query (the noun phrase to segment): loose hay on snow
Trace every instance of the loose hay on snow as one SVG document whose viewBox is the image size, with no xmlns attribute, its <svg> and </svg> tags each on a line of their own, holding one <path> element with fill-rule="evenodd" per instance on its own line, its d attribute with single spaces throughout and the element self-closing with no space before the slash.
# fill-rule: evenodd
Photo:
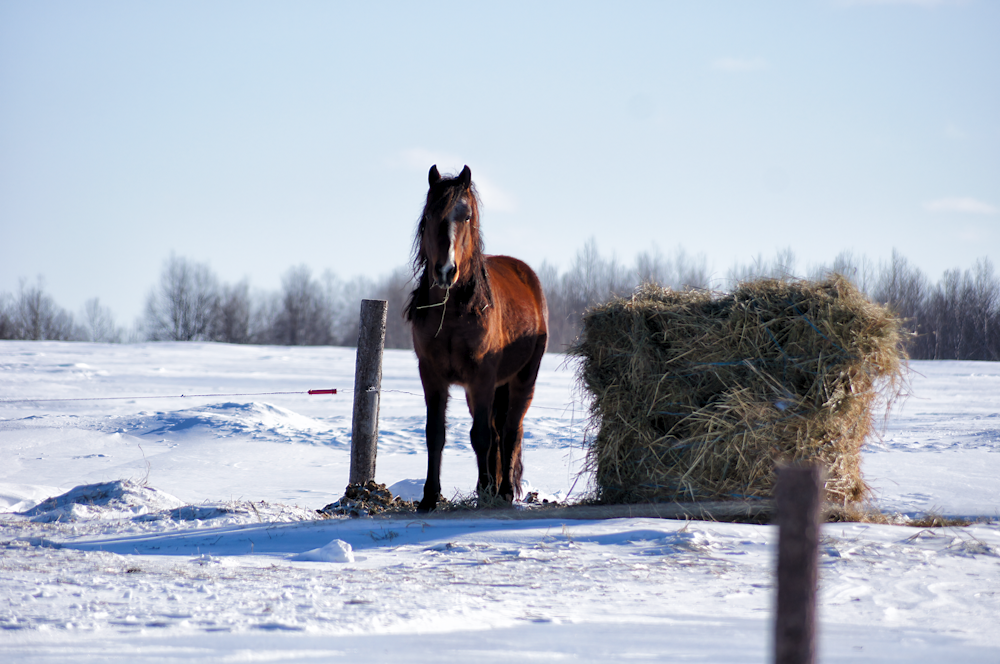
<svg viewBox="0 0 1000 664">
<path fill-rule="evenodd" d="M 656 286 L 643 286 L 632 295 L 591 309 L 584 316 L 583 334 L 569 353 L 581 358 L 580 379 L 592 396 L 590 462 L 602 502 L 721 500 L 771 496 L 776 462 L 808 460 L 822 462 L 827 474 L 826 499 L 844 503 L 863 499 L 869 490 L 860 473 L 860 450 L 867 436 L 875 432 L 875 411 L 887 412 L 903 385 L 905 364 L 898 322 L 886 309 L 870 302 L 847 279 L 837 276 L 823 282 L 763 280 L 743 283 L 732 293 L 721 295 L 698 291 L 678 292 Z"/>
</svg>

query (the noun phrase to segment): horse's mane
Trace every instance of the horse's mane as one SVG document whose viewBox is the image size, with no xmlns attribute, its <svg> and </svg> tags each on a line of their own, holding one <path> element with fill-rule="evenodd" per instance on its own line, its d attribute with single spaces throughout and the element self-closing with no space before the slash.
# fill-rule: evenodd
<svg viewBox="0 0 1000 664">
<path fill-rule="evenodd" d="M 480 230 L 479 215 L 480 198 L 473 182 L 466 189 L 458 177 L 442 177 L 438 182 L 430 186 L 424 208 L 418 222 L 412 250 L 412 261 L 413 273 L 418 279 L 416 288 L 412 291 L 404 308 L 404 318 L 413 322 L 419 315 L 426 315 L 426 311 L 417 308 L 429 304 L 430 278 L 427 272 L 427 258 L 422 251 L 422 240 L 428 215 L 444 216 L 456 205 L 463 194 L 468 193 L 472 213 L 469 225 L 473 247 L 472 256 L 459 282 L 452 287 L 448 302 L 458 303 L 468 313 L 479 313 L 492 304 L 492 293 L 485 259 L 483 238 Z"/>
</svg>

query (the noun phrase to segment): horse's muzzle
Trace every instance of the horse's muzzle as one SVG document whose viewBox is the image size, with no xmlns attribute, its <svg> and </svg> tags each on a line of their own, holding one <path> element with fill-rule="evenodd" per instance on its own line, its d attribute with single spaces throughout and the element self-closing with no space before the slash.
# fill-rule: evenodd
<svg viewBox="0 0 1000 664">
<path fill-rule="evenodd" d="M 447 289 L 454 285 L 458 271 L 454 265 L 443 265 L 434 270 L 434 285 Z"/>
</svg>

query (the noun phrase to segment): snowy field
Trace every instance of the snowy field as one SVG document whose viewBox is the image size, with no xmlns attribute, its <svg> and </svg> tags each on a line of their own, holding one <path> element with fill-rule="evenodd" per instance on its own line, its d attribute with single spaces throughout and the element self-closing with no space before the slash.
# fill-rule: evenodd
<svg viewBox="0 0 1000 664">
<path fill-rule="evenodd" d="M 768 526 L 644 519 L 593 521 L 543 520 L 315 519 L 315 510 L 341 497 L 348 478 L 354 357 L 353 349 L 176 344 L 116 345 L 1 341 L 0 348 L 0 607 L 1 662 L 491 662 L 605 661 L 769 662 L 776 530 Z M 1000 362 L 913 362 L 911 396 L 892 414 L 885 439 L 866 450 L 863 469 L 883 512 L 913 516 L 932 512 L 985 519 L 970 527 L 937 529 L 851 524 L 826 524 L 821 547 L 820 662 L 1000 662 Z M 525 434 L 525 487 L 545 497 L 571 501 L 586 494 L 590 480 L 581 475 L 585 408 L 564 358 L 550 354 L 543 366 Z M 412 352 L 389 351 L 385 359 L 377 479 L 403 492 L 418 491 L 425 471 L 422 397 Z M 471 492 L 476 477 L 464 400 L 454 394 L 443 473 L 445 495 Z M 338 387 L 337 396 L 273 393 Z"/>
</svg>

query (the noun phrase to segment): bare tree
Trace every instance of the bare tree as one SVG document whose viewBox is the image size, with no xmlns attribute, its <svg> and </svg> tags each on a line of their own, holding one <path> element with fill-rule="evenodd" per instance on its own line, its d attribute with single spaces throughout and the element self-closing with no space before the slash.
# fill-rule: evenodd
<svg viewBox="0 0 1000 664">
<path fill-rule="evenodd" d="M 207 264 L 194 263 L 172 254 L 164 265 L 159 286 L 147 296 L 145 319 L 147 338 L 153 341 L 165 340 L 178 341 L 210 340 L 213 321 L 219 298 L 217 280 Z"/>
<path fill-rule="evenodd" d="M 281 308 L 275 323 L 274 336 L 275 342 L 287 345 L 321 345 L 333 343 L 331 311 L 320 284 L 312 278 L 310 269 L 305 264 L 288 270 L 282 280 Z"/>
<path fill-rule="evenodd" d="M 990 360 L 1000 360 L 1000 282 L 994 273 L 992 262 L 987 257 L 978 260 L 971 274 L 966 272 L 963 288 L 963 297 L 964 323 L 967 328 L 967 335 L 970 340 L 969 359 Z"/>
<path fill-rule="evenodd" d="M 0 339 L 17 339 L 17 326 L 14 319 L 14 311 L 13 298 L 6 292 L 0 294 Z"/>
<path fill-rule="evenodd" d="M 742 282 L 765 278 L 785 280 L 796 278 L 796 265 L 797 261 L 792 247 L 787 247 L 777 251 L 773 260 L 767 261 L 760 253 L 750 264 L 738 264 L 730 269 L 727 274 L 727 281 L 733 286 Z"/>
<path fill-rule="evenodd" d="M 670 262 L 661 252 L 655 244 L 652 251 L 642 252 L 637 255 L 635 261 L 635 270 L 637 281 L 641 284 L 657 284 L 667 286 L 672 286 L 673 272 L 673 267 Z"/>
<path fill-rule="evenodd" d="M 906 258 L 901 255 L 897 250 L 893 248 L 892 256 L 889 263 L 881 267 L 878 277 L 871 295 L 874 301 L 891 306 L 896 313 L 904 317 L 915 318 L 918 314 L 927 290 L 927 281 L 922 272 L 918 268 L 910 266 Z"/>
<path fill-rule="evenodd" d="M 56 304 L 50 295 L 45 292 L 43 280 L 40 276 L 35 285 L 29 285 L 26 280 L 21 280 L 17 297 L 4 296 L 0 322 L 1 338 L 27 340 L 78 340 L 84 338 L 84 332 L 74 323 L 73 316 Z"/>
<path fill-rule="evenodd" d="M 413 287 L 412 276 L 412 268 L 408 265 L 397 267 L 393 272 L 374 281 L 364 277 L 357 277 L 348 282 L 331 279 L 327 282 L 328 298 L 331 304 L 334 343 L 345 346 L 355 346 L 358 341 L 361 300 L 366 299 L 379 299 L 387 301 L 388 308 L 385 344 L 385 348 L 412 348 L 412 340 L 409 326 L 403 318 L 402 312 L 406 299 Z"/>
<path fill-rule="evenodd" d="M 260 292 L 251 300 L 250 335 L 251 343 L 262 344 L 269 344 L 280 343 L 277 336 L 278 321 L 281 315 L 282 305 L 280 292 Z"/>
<path fill-rule="evenodd" d="M 967 270 L 963 273 L 958 269 L 946 271 L 929 296 L 925 315 L 933 342 L 927 350 L 913 356 L 931 359 L 1000 360 L 1000 282 L 994 273 L 992 264 L 987 257 L 978 261 L 973 271 Z"/>
<path fill-rule="evenodd" d="M 569 271 L 560 276 L 553 266 L 544 262 L 538 272 L 549 307 L 549 348 L 551 352 L 563 352 L 578 336 L 583 314 L 587 308 L 605 302 L 612 297 L 629 293 L 637 286 L 634 272 L 625 268 L 614 256 L 606 260 L 601 256 L 595 239 L 591 237 L 575 255 Z M 646 265 L 646 271 L 656 270 L 656 265 Z"/>
<path fill-rule="evenodd" d="M 407 349 L 412 348 L 412 338 L 410 326 L 403 318 L 403 309 L 409 294 L 414 287 L 412 269 L 408 266 L 401 266 L 388 275 L 380 279 L 375 290 L 373 299 L 381 299 L 387 301 L 388 308 L 385 343 L 386 348 L 394 348 Z M 358 308 L 360 312 L 360 303 Z"/>
<path fill-rule="evenodd" d="M 961 270 L 946 270 L 931 294 L 927 309 L 927 316 L 933 339 L 933 348 L 930 359 L 963 359 L 963 331 L 960 323 L 959 304 L 961 296 Z"/>
<path fill-rule="evenodd" d="M 110 343 L 121 343 L 123 335 L 122 329 L 116 326 L 113 314 L 110 309 L 100 304 L 100 299 L 95 297 L 87 301 L 84 306 L 84 317 L 88 340 L 93 342 Z"/>
<path fill-rule="evenodd" d="M 347 282 L 342 282 L 339 294 L 340 305 L 337 309 L 334 325 L 335 343 L 339 345 L 353 347 L 357 345 L 359 333 L 360 311 L 361 300 L 374 298 L 378 288 L 377 282 L 365 277 L 356 277 Z M 393 315 L 391 306 L 387 316 L 387 325 L 391 325 Z"/>
<path fill-rule="evenodd" d="M 565 282 L 564 289 L 574 308 L 582 311 L 589 306 L 605 301 L 614 295 L 629 292 L 635 286 L 626 268 L 618 263 L 616 257 L 606 260 L 601 257 L 595 238 L 591 237 L 575 255 L 570 268 L 564 278 Z"/>
<path fill-rule="evenodd" d="M 212 316 L 210 338 L 214 341 L 242 344 L 250 343 L 252 339 L 252 328 L 251 324 L 252 306 L 249 291 L 249 283 L 245 279 L 234 286 L 224 285 L 220 288 Z"/>
<path fill-rule="evenodd" d="M 706 257 L 703 253 L 692 257 L 682 247 L 678 246 L 675 253 L 674 264 L 674 281 L 672 285 L 674 288 L 683 289 L 687 288 L 706 289 L 710 287 L 711 271 Z"/>
<path fill-rule="evenodd" d="M 881 264 L 876 278 L 869 296 L 872 301 L 888 307 L 900 318 L 904 329 L 909 335 L 909 349 L 911 354 L 923 355 L 922 346 L 929 343 L 931 338 L 927 336 L 925 306 L 928 290 L 928 283 L 926 278 L 918 268 L 910 266 L 908 261 L 894 248 L 889 263 Z"/>
<path fill-rule="evenodd" d="M 812 268 L 809 272 L 809 277 L 814 280 L 820 280 L 835 274 L 843 276 L 862 292 L 870 296 L 875 286 L 877 276 L 877 267 L 864 255 L 856 256 L 853 251 L 843 250 L 835 257 L 832 265 L 821 264 Z"/>
<path fill-rule="evenodd" d="M 574 340 L 578 332 L 579 321 L 572 311 L 566 294 L 564 290 L 564 284 L 557 267 L 544 261 L 536 272 L 542 285 L 549 311 L 548 332 L 548 352 L 563 352 L 568 345 Z"/>
<path fill-rule="evenodd" d="M 657 284 L 675 289 L 694 288 L 709 288 L 710 272 L 704 253 L 692 258 L 683 247 L 677 247 L 673 258 L 664 257 L 656 245 L 651 252 L 643 252 L 637 255 L 635 262 L 636 283 L 640 284 L 647 283 Z"/>
</svg>

